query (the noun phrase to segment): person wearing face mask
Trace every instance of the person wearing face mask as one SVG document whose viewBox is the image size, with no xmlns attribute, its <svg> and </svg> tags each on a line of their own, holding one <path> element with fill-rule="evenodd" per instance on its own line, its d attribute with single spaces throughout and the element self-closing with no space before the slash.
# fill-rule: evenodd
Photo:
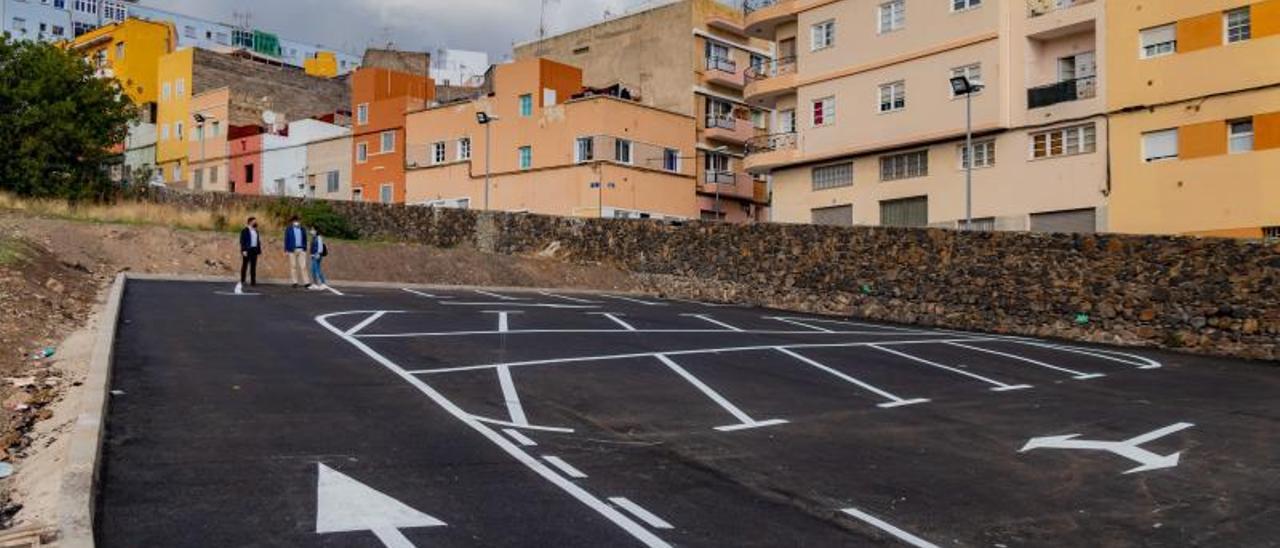
<svg viewBox="0 0 1280 548">
<path fill-rule="evenodd" d="M 313 227 L 310 229 L 311 243 L 310 249 L 311 265 L 311 277 L 314 284 L 317 284 L 311 289 L 323 290 L 328 289 L 327 280 L 322 269 L 322 261 L 328 254 L 328 249 L 323 237 L 319 232 L 317 228 Z"/>
<path fill-rule="evenodd" d="M 240 247 L 242 255 L 242 266 L 240 276 L 240 282 L 236 287 L 236 292 L 240 293 L 247 280 L 249 286 L 256 286 L 256 270 L 258 258 L 262 251 L 260 238 L 257 229 L 257 221 L 255 217 L 249 217 L 240 234 Z"/>
<path fill-rule="evenodd" d="M 285 230 L 284 239 L 284 252 L 289 265 L 291 279 L 293 288 L 304 286 L 308 288 L 312 285 L 308 277 L 308 254 L 307 235 L 297 216 L 293 216 Z"/>
</svg>

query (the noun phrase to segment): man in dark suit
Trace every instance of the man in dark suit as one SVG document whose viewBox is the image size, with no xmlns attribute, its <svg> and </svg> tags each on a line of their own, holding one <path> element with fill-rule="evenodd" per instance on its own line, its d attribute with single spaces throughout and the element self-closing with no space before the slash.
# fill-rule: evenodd
<svg viewBox="0 0 1280 548">
<path fill-rule="evenodd" d="M 240 234 L 240 247 L 242 255 L 242 265 L 240 277 L 240 283 L 237 287 L 238 292 L 246 282 L 247 273 L 249 285 L 256 286 L 256 271 L 257 261 L 262 250 L 261 241 L 257 229 L 257 222 L 255 217 L 249 217 Z"/>
</svg>

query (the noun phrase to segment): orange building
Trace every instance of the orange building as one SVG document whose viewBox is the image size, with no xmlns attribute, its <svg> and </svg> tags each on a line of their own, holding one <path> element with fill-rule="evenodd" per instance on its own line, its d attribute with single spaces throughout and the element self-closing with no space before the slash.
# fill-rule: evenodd
<svg viewBox="0 0 1280 548">
<path fill-rule="evenodd" d="M 566 216 L 625 218 L 697 218 L 695 118 L 604 93 L 583 94 L 581 69 L 545 59 L 534 58 L 493 67 L 486 78 L 488 94 L 469 101 L 447 104 L 410 113 L 406 120 L 408 153 L 407 204 L 427 206 L 502 210 Z M 480 112 L 492 117 L 488 135 L 476 116 Z M 490 163 L 491 184 L 486 192 L 486 154 Z"/>
<path fill-rule="evenodd" d="M 354 72 L 351 78 L 351 89 L 353 122 L 353 199 L 397 203 L 405 202 L 405 116 L 408 111 L 424 109 L 435 97 L 435 83 L 424 73 L 410 73 L 378 67 L 362 67 Z"/>
</svg>

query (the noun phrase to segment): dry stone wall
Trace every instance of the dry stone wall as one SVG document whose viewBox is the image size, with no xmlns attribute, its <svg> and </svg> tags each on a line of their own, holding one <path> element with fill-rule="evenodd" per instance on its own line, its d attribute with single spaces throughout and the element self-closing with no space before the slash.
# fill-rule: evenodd
<svg viewBox="0 0 1280 548">
<path fill-rule="evenodd" d="M 1006 232 L 966 233 L 936 229 L 850 228 L 774 224 L 734 225 L 697 222 L 676 226 L 646 221 L 602 220 L 331 202 L 333 208 L 348 219 L 363 237 L 412 241 L 442 247 L 469 246 L 500 254 L 548 253 L 569 261 L 610 263 L 632 273 L 655 293 L 673 297 L 731 302 L 916 325 L 1176 349 L 1198 353 L 1280 360 L 1280 245 L 1222 239 L 1116 235 L 1035 234 Z M 229 203 L 271 199 L 209 194 L 160 193 L 154 199 L 203 208 L 219 208 Z"/>
</svg>

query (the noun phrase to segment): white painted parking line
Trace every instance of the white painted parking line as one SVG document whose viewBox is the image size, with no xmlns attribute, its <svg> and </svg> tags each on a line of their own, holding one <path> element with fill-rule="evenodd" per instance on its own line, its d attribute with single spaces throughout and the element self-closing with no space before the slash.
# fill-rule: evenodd
<svg viewBox="0 0 1280 548">
<path fill-rule="evenodd" d="M 788 318 L 780 317 L 765 317 L 764 319 L 773 320 L 809 329 L 813 331 L 824 333 L 833 333 L 833 331 L 828 329 Z"/>
<path fill-rule="evenodd" d="M 578 479 L 587 478 L 588 476 L 559 457 L 547 455 L 542 457 L 543 459 L 557 468 L 568 477 Z"/>
<path fill-rule="evenodd" d="M 596 301 L 574 297 L 542 291 L 539 294 L 549 297 L 560 299 L 581 304 L 601 304 L 601 301 Z"/>
<path fill-rule="evenodd" d="M 481 295 L 490 297 L 495 298 L 506 301 L 521 301 L 528 300 L 527 298 L 507 296 L 487 291 L 481 290 L 473 290 L 473 292 Z"/>
<path fill-rule="evenodd" d="M 679 302 L 713 308 L 733 308 L 740 307 L 740 305 L 723 303 L 711 303 L 694 300 L 670 297 L 666 297 L 666 300 Z"/>
<path fill-rule="evenodd" d="M 1045 368 L 1062 372 L 1073 375 L 1073 378 L 1077 380 L 1086 380 L 1103 377 L 1106 375 L 1098 373 L 1086 373 L 1050 364 L 1026 357 L 962 343 L 951 342 L 946 344 L 957 347 L 1004 357 L 1025 362 Z"/>
<path fill-rule="evenodd" d="M 518 311 L 485 311 L 486 314 L 498 314 L 498 326 L 497 333 L 506 333 L 510 331 L 509 324 L 509 316 L 512 314 L 521 314 L 524 312 Z"/>
<path fill-rule="evenodd" d="M 450 296 L 444 296 L 432 294 L 417 290 L 409 288 L 400 288 L 405 292 L 416 295 L 421 297 L 435 299 L 450 299 L 455 298 Z"/>
<path fill-rule="evenodd" d="M 930 400 L 922 398 L 906 399 L 864 382 L 795 352 L 781 347 L 774 347 L 777 351 L 834 376 L 842 380 L 871 392 L 890 401 L 877 405 L 883 408 L 899 407 L 929 402 Z"/>
<path fill-rule="evenodd" d="M 877 344 L 870 344 L 869 347 L 927 365 L 969 377 L 994 386 L 991 390 L 1001 392 L 1028 389 L 1032 386 L 1023 384 L 1019 385 L 1012 385 L 957 368 L 945 365 L 895 350 L 883 347 Z"/>
<path fill-rule="evenodd" d="M 608 500 L 621 508 L 625 510 L 651 527 L 657 529 L 673 529 L 674 527 L 670 524 L 644 508 L 624 497 L 610 497 Z"/>
<path fill-rule="evenodd" d="M 506 301 L 494 302 L 467 302 L 447 301 L 439 304 L 450 306 L 483 307 L 517 307 L 536 308 L 559 309 L 592 309 L 599 308 L 599 306 L 591 305 L 556 304 L 546 303 L 522 303 Z"/>
<path fill-rule="evenodd" d="M 668 306 L 668 303 L 651 301 L 647 301 L 639 299 L 621 296 L 611 295 L 603 295 L 606 297 L 642 305 L 651 306 Z"/>
<path fill-rule="evenodd" d="M 517 430 L 508 428 L 502 431 L 526 448 L 538 445 L 535 441 L 529 438 L 519 431 Z"/>
<path fill-rule="evenodd" d="M 385 368 L 400 377 L 458 420 L 481 435 L 523 465 L 592 510 L 609 520 L 621 529 L 643 544 L 650 547 L 670 547 L 669 543 L 661 539 L 629 517 L 580 487 L 566 479 L 494 430 L 488 427 L 478 418 L 467 413 L 433 387 L 354 337 L 333 326 L 328 319 L 350 313 L 337 313 L 318 316 L 315 321 L 359 350 Z"/>
<path fill-rule="evenodd" d="M 367 327 L 388 313 L 385 311 L 379 311 L 373 313 L 367 318 L 350 329 L 344 334 L 348 336 L 354 336 Z"/>
<path fill-rule="evenodd" d="M 846 508 L 841 511 L 892 535 L 905 543 L 918 548 L 939 548 L 938 546 L 867 513 L 855 508 Z"/>
<path fill-rule="evenodd" d="M 716 430 L 725 431 L 732 431 L 783 424 L 788 421 L 780 419 L 774 419 L 763 421 L 757 421 L 748 415 L 736 406 L 665 355 L 658 353 L 655 357 L 673 371 L 679 375 L 739 421 L 739 424 L 716 427 Z"/>
<path fill-rule="evenodd" d="M 1161 368 L 1162 364 L 1153 360 L 1137 355 L 1106 350 L 1090 349 L 1058 344 L 1053 344 L 1026 339 L 1011 339 L 1007 341 L 1022 344 L 1090 356 L 1111 361 L 1135 366 L 1141 369 L 1154 369 Z M 1132 361 L 1125 358 L 1131 358 L 1138 361 Z"/>
<path fill-rule="evenodd" d="M 588 314 L 602 316 L 610 320 L 627 331 L 637 331 L 637 329 L 620 318 L 624 314 L 612 313 L 590 313 Z"/>
<path fill-rule="evenodd" d="M 561 334 L 615 334 L 624 333 L 647 334 L 721 334 L 729 332 L 724 329 L 642 329 L 636 328 L 631 330 L 607 329 L 543 329 L 511 330 L 504 333 L 490 330 L 472 331 L 388 333 L 361 335 L 360 338 L 399 338 L 479 336 L 501 334 L 514 335 Z M 822 335 L 826 336 L 845 335 L 887 335 L 883 332 L 869 331 L 833 331 L 827 332 L 784 330 L 742 330 L 737 332 L 747 335 Z M 508 303 L 490 303 L 502 306 L 514 306 Z M 611 313 L 618 318 L 625 317 L 624 314 Z M 961 340 L 978 340 L 965 338 Z"/>
<path fill-rule="evenodd" d="M 468 415 L 473 419 L 477 421 L 498 426 L 512 427 L 527 430 L 561 433 L 573 433 L 576 431 L 571 428 L 544 426 L 528 424 L 518 424 L 508 421 L 495 419 L 478 415 Z"/>
<path fill-rule="evenodd" d="M 322 286 L 321 285 L 322 289 L 326 290 L 338 296 L 346 296 L 342 292 L 326 284 Z"/>
<path fill-rule="evenodd" d="M 937 334 L 932 330 L 924 330 L 912 328 L 892 326 L 847 320 L 839 320 L 827 318 L 786 318 L 821 324 L 829 324 L 865 328 L 872 328 L 880 330 L 926 334 Z M 961 334 L 961 332 L 956 332 L 956 334 Z"/>
<path fill-rule="evenodd" d="M 721 321 L 717 320 L 706 314 L 682 314 L 683 317 L 690 317 L 700 319 L 707 322 L 724 328 L 730 331 L 739 332 L 743 332 L 744 330 Z"/>
<path fill-rule="evenodd" d="M 524 411 L 517 391 L 514 384 L 509 367 L 501 367 L 497 369 L 497 373 L 505 404 L 508 410 L 512 423 L 521 426 L 528 426 L 529 422 Z"/>
</svg>

